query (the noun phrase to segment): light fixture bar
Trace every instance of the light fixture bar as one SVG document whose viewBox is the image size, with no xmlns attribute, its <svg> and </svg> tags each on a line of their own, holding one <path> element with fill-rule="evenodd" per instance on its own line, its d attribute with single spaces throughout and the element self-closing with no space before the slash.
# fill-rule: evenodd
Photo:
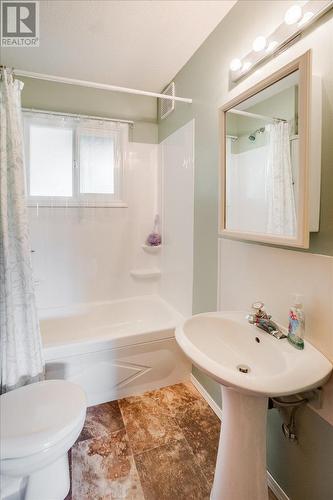
<svg viewBox="0 0 333 500">
<path fill-rule="evenodd" d="M 286 14 L 285 19 L 279 25 L 274 32 L 269 35 L 266 40 L 266 47 L 258 51 L 253 50 L 244 57 L 237 59 L 233 59 L 230 65 L 230 72 L 231 80 L 235 82 L 247 75 L 266 59 L 270 58 L 296 42 L 305 30 L 315 22 L 333 7 L 333 0 L 309 0 L 302 6 L 301 13 L 301 18 L 294 16 L 295 20 L 291 25 L 292 16 Z M 257 44 L 260 37 L 256 37 Z M 236 60 L 239 64 L 235 65 Z"/>
</svg>

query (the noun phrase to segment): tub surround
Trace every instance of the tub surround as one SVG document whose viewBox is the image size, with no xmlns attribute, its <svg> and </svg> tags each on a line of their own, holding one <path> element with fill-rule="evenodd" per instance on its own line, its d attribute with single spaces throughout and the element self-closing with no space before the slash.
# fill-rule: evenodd
<svg viewBox="0 0 333 500">
<path fill-rule="evenodd" d="M 125 198 L 128 203 L 128 208 L 79 207 L 63 208 L 29 208 L 29 217 L 32 247 L 34 252 L 32 257 L 38 309 L 65 306 L 76 304 L 112 300 L 141 295 L 158 293 L 158 280 L 137 280 L 130 275 L 131 269 L 159 268 L 160 255 L 149 254 L 143 251 L 141 247 L 150 231 L 157 210 L 158 166 L 157 144 L 130 143 L 126 171 L 126 187 Z"/>
<path fill-rule="evenodd" d="M 161 197 L 163 226 L 161 262 L 162 273 L 160 287 L 160 295 L 185 316 L 192 315 L 193 265 L 193 231 L 194 209 L 194 136 L 195 124 L 193 120 L 172 134 L 159 145 L 159 160 L 161 176 Z"/>
</svg>

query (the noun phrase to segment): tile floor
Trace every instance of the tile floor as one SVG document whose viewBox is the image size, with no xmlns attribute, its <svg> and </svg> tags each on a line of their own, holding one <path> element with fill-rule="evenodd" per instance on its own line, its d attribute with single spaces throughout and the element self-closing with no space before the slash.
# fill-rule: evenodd
<svg viewBox="0 0 333 500">
<path fill-rule="evenodd" d="M 136 396 L 88 408 L 85 425 L 80 436 L 70 452 L 71 472 L 71 490 L 66 500 L 208 500 L 213 480 L 220 428 L 220 421 L 198 392 L 190 382 L 186 382 Z M 270 491 L 270 500 L 274 500 L 275 496 Z"/>
</svg>

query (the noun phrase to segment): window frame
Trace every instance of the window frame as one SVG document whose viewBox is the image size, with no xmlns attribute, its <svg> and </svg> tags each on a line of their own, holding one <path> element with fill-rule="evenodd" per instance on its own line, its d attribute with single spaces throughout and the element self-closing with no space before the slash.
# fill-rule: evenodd
<svg viewBox="0 0 333 500">
<path fill-rule="evenodd" d="M 23 110 L 25 158 L 26 188 L 27 206 L 52 207 L 111 207 L 120 208 L 127 207 L 125 187 L 126 166 L 128 158 L 128 123 L 93 117 L 67 114 L 61 114 L 43 111 Z M 32 124 L 37 125 L 68 128 L 72 129 L 72 196 L 38 196 L 30 195 L 30 128 Z M 93 132 L 104 131 L 101 135 L 114 136 L 114 144 L 115 162 L 114 169 L 114 193 L 80 193 L 80 158 L 79 144 L 80 136 L 84 131 Z"/>
</svg>

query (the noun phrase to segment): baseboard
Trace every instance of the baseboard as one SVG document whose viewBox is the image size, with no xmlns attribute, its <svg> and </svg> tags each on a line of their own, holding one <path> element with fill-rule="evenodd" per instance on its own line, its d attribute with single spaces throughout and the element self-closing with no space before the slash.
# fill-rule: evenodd
<svg viewBox="0 0 333 500">
<path fill-rule="evenodd" d="M 196 378 L 192 373 L 190 379 L 192 383 L 197 389 L 218 417 L 222 421 L 222 410 L 213 399 L 202 385 Z M 270 489 L 274 493 L 278 500 L 290 500 L 288 496 L 267 470 L 267 482 Z"/>
<path fill-rule="evenodd" d="M 267 470 L 267 479 L 268 485 L 272 492 L 274 493 L 278 500 L 290 500 L 290 499 L 281 487 L 276 481 L 271 474 Z"/>
<path fill-rule="evenodd" d="M 222 420 L 222 410 L 217 404 L 214 400 L 209 394 L 208 392 L 196 378 L 193 374 L 191 374 L 190 379 L 192 383 L 197 389 L 213 410 L 220 420 Z"/>
</svg>

